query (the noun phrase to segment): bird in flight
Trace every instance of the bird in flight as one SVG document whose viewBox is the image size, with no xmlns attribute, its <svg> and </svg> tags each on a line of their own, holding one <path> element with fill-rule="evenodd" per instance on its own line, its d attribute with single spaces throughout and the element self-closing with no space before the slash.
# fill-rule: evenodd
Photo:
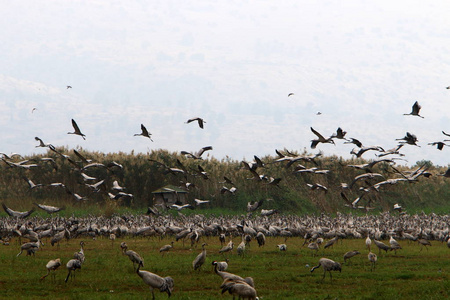
<svg viewBox="0 0 450 300">
<path fill-rule="evenodd" d="M 294 93 L 289 93 L 288 96 L 289 97 L 294 95 Z"/>
<path fill-rule="evenodd" d="M 347 132 L 343 130 L 341 129 L 343 128 L 338 127 L 338 128 L 335 135 L 334 133 L 331 137 L 339 139 L 345 139 L 345 136 Z"/>
<path fill-rule="evenodd" d="M 152 138 L 151 140 L 151 135 L 143 124 L 141 124 L 141 133 L 137 134 L 134 134 L 134 136 L 143 136 L 148 138 L 153 142 Z"/>
<path fill-rule="evenodd" d="M 421 107 L 418 102 L 417 100 L 414 104 L 413 104 L 411 113 L 407 114 L 403 114 L 406 115 L 410 115 L 417 116 L 423 118 L 425 117 L 419 115 L 419 110 L 420 112 Z"/>
<path fill-rule="evenodd" d="M 66 89 L 71 89 L 73 87 L 69 85 L 68 84 Z"/>
<path fill-rule="evenodd" d="M 450 146 L 444 143 L 446 142 L 444 142 L 438 141 L 440 142 L 436 142 L 428 143 L 428 145 L 437 146 L 438 151 L 439 150 L 442 150 L 444 146 Z"/>
<path fill-rule="evenodd" d="M 50 144 L 45 144 L 39 137 L 35 137 L 35 140 L 39 142 L 39 145 L 35 146 L 36 147 L 49 147 Z"/>
<path fill-rule="evenodd" d="M 70 120 L 72 121 L 72 125 L 74 129 L 74 132 L 68 132 L 68 134 L 73 134 L 80 135 L 85 141 L 85 136 L 80 130 L 77 124 L 74 119 Z"/>
<path fill-rule="evenodd" d="M 419 147 L 421 146 L 417 145 L 418 140 L 416 136 L 415 135 L 408 132 L 407 132 L 404 138 L 399 139 L 395 139 L 401 141 L 400 144 L 407 144 L 414 145 Z"/>
<path fill-rule="evenodd" d="M 311 127 L 311 131 L 319 138 L 311 141 L 311 148 L 314 149 L 315 149 L 318 144 L 321 143 L 330 143 L 335 144 L 332 137 L 326 138 L 325 138 L 318 132 Z"/>
<path fill-rule="evenodd" d="M 202 118 L 196 117 L 198 118 L 192 118 L 186 121 L 188 122 L 185 123 L 190 123 L 194 121 L 197 121 L 200 128 L 203 129 L 204 127 L 204 123 L 205 123 L 207 122 L 202 119 Z"/>
<path fill-rule="evenodd" d="M 211 146 L 206 146 L 202 148 L 198 151 L 199 152 L 193 153 L 186 151 L 181 151 L 181 154 L 184 155 L 192 157 L 194 159 L 202 159 L 201 156 L 205 151 L 213 150 L 213 147 Z"/>
<path fill-rule="evenodd" d="M 3 203 L 2 204 L 2 205 L 6 213 L 10 216 L 23 219 L 29 216 L 35 211 L 33 208 L 29 211 L 22 212 L 18 211 L 15 211 L 9 208 Z"/>
</svg>

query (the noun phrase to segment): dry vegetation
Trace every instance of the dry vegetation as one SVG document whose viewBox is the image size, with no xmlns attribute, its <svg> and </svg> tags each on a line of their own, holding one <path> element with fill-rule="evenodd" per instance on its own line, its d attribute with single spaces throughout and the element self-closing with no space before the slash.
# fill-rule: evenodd
<svg viewBox="0 0 450 300">
<path fill-rule="evenodd" d="M 244 169 L 240 161 L 229 159 L 218 160 L 213 157 L 206 157 L 202 160 L 194 160 L 176 153 L 170 153 L 164 150 L 155 150 L 147 154 L 108 153 L 88 152 L 78 149 L 83 156 L 92 161 L 107 164 L 114 161 L 120 163 L 124 168 L 88 168 L 85 173 L 100 180 L 105 179 L 105 183 L 97 194 L 85 186 L 79 170 L 65 158 L 49 150 L 47 154 L 22 158 L 40 166 L 28 169 L 7 166 L 6 162 L 0 164 L 0 195 L 5 203 L 18 210 L 29 210 L 33 202 L 44 203 L 51 205 L 73 207 L 76 211 L 90 204 L 101 204 L 107 214 L 111 214 L 121 206 L 142 210 L 152 204 L 152 191 L 168 184 L 183 186 L 185 182 L 195 183 L 195 187 L 189 188 L 189 198 L 192 203 L 194 198 L 211 200 L 210 208 L 241 212 L 245 209 L 247 202 L 262 199 L 274 199 L 264 208 L 275 208 L 287 213 L 302 214 L 324 212 L 348 211 L 340 195 L 342 182 L 350 183 L 354 177 L 366 171 L 347 167 L 347 165 L 366 163 L 363 159 L 344 160 L 336 156 L 316 158 L 316 164 L 309 162 L 300 162 L 307 168 L 315 167 L 321 170 L 330 170 L 329 174 L 293 174 L 294 165 L 286 169 L 286 163 L 272 163 L 277 157 L 270 156 L 260 157 L 265 164 L 265 168 L 257 169 L 259 173 L 275 178 L 282 178 L 279 187 L 248 179 L 252 176 L 249 171 Z M 373 192 L 364 200 L 371 199 L 375 212 L 390 210 L 394 203 L 398 203 L 413 213 L 420 211 L 442 213 L 448 212 L 449 206 L 446 200 L 450 195 L 449 179 L 435 175 L 446 170 L 441 167 L 435 167 L 429 162 L 418 162 L 418 165 L 425 164 L 429 166 L 428 172 L 435 174 L 429 178 L 422 177 L 415 183 L 402 183 L 384 187 L 379 193 Z M 31 190 L 24 177 L 31 179 L 34 183 L 47 185 L 56 182 L 61 182 L 72 192 L 88 198 L 87 204 L 81 204 L 63 189 L 42 187 Z M 133 195 L 135 199 L 129 200 L 109 201 L 108 193 L 115 179 Z M 188 176 L 167 174 L 160 163 L 177 168 L 177 159 L 181 161 L 188 172 Z M 399 177 L 387 163 L 379 163 L 371 170 L 389 178 Z M 224 184 L 224 176 L 231 178 L 238 190 L 235 195 L 219 193 Z M 319 183 L 329 188 L 327 193 L 309 189 L 306 183 Z M 368 185 L 361 180 L 348 194 L 348 198 L 356 198 L 359 193 L 357 188 Z M 80 161 L 73 151 L 59 147 L 59 152 L 69 156 L 74 161 Z M 208 174 L 209 179 L 205 180 L 201 176 L 193 175 L 200 164 Z M 41 160 L 45 157 L 52 157 L 56 163 Z M 396 166 L 403 171 L 407 171 L 406 167 Z M 16 157 L 15 162 L 23 160 Z M 300 154 L 309 155 L 305 152 Z"/>
</svg>

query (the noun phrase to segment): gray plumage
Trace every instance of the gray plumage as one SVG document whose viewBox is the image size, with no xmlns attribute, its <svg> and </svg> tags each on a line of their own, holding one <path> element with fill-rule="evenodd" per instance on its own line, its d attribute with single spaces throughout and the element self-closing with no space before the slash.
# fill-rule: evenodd
<svg viewBox="0 0 450 300">
<path fill-rule="evenodd" d="M 227 279 L 237 281 L 243 281 L 253 287 L 255 286 L 254 281 L 252 277 L 249 277 L 243 278 L 237 275 L 227 272 L 218 270 L 218 262 L 213 260 L 212 265 L 214 265 L 214 270 L 216 274 L 220 276 L 223 280 Z"/>
<path fill-rule="evenodd" d="M 219 251 L 219 253 L 223 253 L 232 251 L 233 247 L 233 243 L 230 239 L 230 241 L 226 246 L 222 247 Z"/>
<path fill-rule="evenodd" d="M 277 246 L 280 251 L 287 251 L 287 245 L 285 244 L 280 244 L 278 245 Z"/>
<path fill-rule="evenodd" d="M 55 243 L 56 243 L 59 250 L 59 243 L 64 237 L 68 238 L 70 236 L 70 232 L 66 229 L 57 233 L 51 238 L 50 242 L 53 247 Z"/>
<path fill-rule="evenodd" d="M 27 255 L 34 255 L 35 253 L 39 248 L 40 241 L 36 241 L 38 242 L 32 242 L 26 243 L 21 245 L 20 250 L 20 251 L 17 255 L 17 257 L 21 255 L 24 249 L 25 250 L 27 251 Z"/>
<path fill-rule="evenodd" d="M 337 271 L 341 272 L 341 264 L 330 259 L 326 258 L 321 258 L 318 265 L 310 269 L 312 270 L 310 270 L 312 273 L 315 269 L 320 267 L 321 265 L 324 270 L 324 272 L 322 280 L 326 279 L 325 278 L 326 272 L 328 271 L 330 275 L 330 280 L 332 280 L 332 276 L 331 271 Z"/>
<path fill-rule="evenodd" d="M 80 251 L 74 253 L 74 254 L 73 258 L 79 260 L 81 263 L 82 264 L 84 263 L 85 259 L 84 249 L 83 248 L 85 244 L 84 241 L 80 241 Z"/>
<path fill-rule="evenodd" d="M 9 208 L 3 203 L 2 204 L 2 205 L 6 213 L 10 216 L 23 219 L 29 216 L 35 211 L 33 207 L 30 211 L 28 211 L 22 212 L 13 210 Z"/>
<path fill-rule="evenodd" d="M 52 206 L 46 205 L 35 203 L 34 204 L 43 210 L 50 214 L 58 212 L 65 209 L 64 207 L 59 208 L 59 207 Z"/>
<path fill-rule="evenodd" d="M 237 254 L 239 255 L 243 255 L 245 254 L 246 244 L 244 237 L 239 245 L 238 244 L 237 250 Z"/>
<path fill-rule="evenodd" d="M 205 250 L 206 243 L 203 243 L 202 246 L 202 252 L 194 259 L 193 264 L 193 269 L 196 270 L 198 269 L 199 270 L 206 260 L 206 248 Z"/>
<path fill-rule="evenodd" d="M 173 243 L 174 243 L 172 240 L 171 244 L 165 245 L 164 246 L 160 248 L 159 252 L 163 254 L 164 256 L 164 253 L 169 251 L 169 250 L 173 248 Z"/>
<path fill-rule="evenodd" d="M 160 290 L 162 292 L 167 292 L 168 296 L 170 297 L 172 293 L 174 285 L 174 280 L 170 277 L 166 277 L 164 278 L 156 274 L 147 271 L 141 270 L 140 269 L 140 264 L 135 272 L 139 275 L 138 276 L 142 278 L 143 282 L 149 286 L 152 293 L 152 299 L 155 299 L 154 290 L 156 288 Z"/>
<path fill-rule="evenodd" d="M 401 245 L 391 236 L 390 237 L 390 247 L 392 251 L 393 249 L 396 254 L 396 250 L 402 249 Z"/>
<path fill-rule="evenodd" d="M 234 296 L 238 296 L 239 299 L 243 299 L 254 300 L 259 299 L 256 292 L 255 288 L 251 286 L 247 283 L 245 281 L 237 280 L 225 279 L 221 286 L 220 287 L 222 290 L 222 294 L 226 292 L 227 291 Z"/>
<path fill-rule="evenodd" d="M 370 260 L 371 266 L 371 270 L 372 272 L 375 268 L 375 266 L 377 259 L 377 255 L 371 252 L 369 252 L 368 257 L 369 262 Z"/>
<path fill-rule="evenodd" d="M 428 250 L 427 246 L 431 246 L 431 244 L 428 240 L 424 239 L 419 239 L 417 240 L 420 245 L 422 246 L 420 251 L 422 251 L 422 250 L 424 246 L 427 250 L 428 252 Z"/>
<path fill-rule="evenodd" d="M 229 260 L 227 259 L 224 261 L 219 261 L 221 262 L 214 261 L 213 264 L 214 266 L 214 262 L 216 263 L 217 267 L 218 270 L 221 271 L 226 271 L 228 267 L 228 264 Z"/>
<path fill-rule="evenodd" d="M 319 244 L 316 242 L 312 242 L 310 243 L 309 243 L 307 247 L 313 251 L 314 251 L 316 252 L 312 255 L 315 256 L 315 253 L 316 255 L 319 249 Z"/>
<path fill-rule="evenodd" d="M 127 250 L 128 248 L 127 244 L 124 242 L 122 242 L 120 246 L 122 250 L 123 255 L 125 255 L 129 257 L 133 264 L 133 271 L 135 268 L 135 264 L 137 264 L 139 269 L 139 266 L 144 266 L 144 261 L 140 255 L 136 252 L 132 250 Z"/>
<path fill-rule="evenodd" d="M 386 252 L 389 250 L 391 250 L 391 248 L 392 247 L 388 246 L 382 242 L 374 239 L 373 241 L 375 244 L 379 249 L 379 253 L 381 253 L 381 250 L 384 250 Z"/>
<path fill-rule="evenodd" d="M 332 246 L 337 242 L 338 238 L 339 237 L 335 237 L 325 243 L 324 248 L 325 249 Z"/>
<path fill-rule="evenodd" d="M 352 251 L 350 251 L 345 253 L 343 257 L 344 259 L 344 263 L 346 263 L 347 259 L 349 259 L 359 254 L 360 254 L 360 252 L 356 250 Z"/>
<path fill-rule="evenodd" d="M 54 260 L 51 260 L 46 264 L 47 274 L 43 275 L 40 279 L 42 280 L 46 278 L 50 273 L 52 271 L 54 272 L 51 274 L 55 275 L 55 271 L 61 266 L 61 262 L 60 258 L 58 258 Z"/>
<path fill-rule="evenodd" d="M 75 259 L 71 259 L 66 265 L 67 270 L 68 268 L 68 273 L 66 278 L 65 281 L 66 283 L 71 275 L 75 278 L 75 272 L 77 269 L 81 269 L 81 267 L 82 263 L 79 260 Z"/>
<path fill-rule="evenodd" d="M 259 247 L 263 246 L 265 245 L 265 241 L 266 239 L 264 233 L 260 232 L 258 232 L 256 236 L 256 239 L 258 243 Z"/>
</svg>

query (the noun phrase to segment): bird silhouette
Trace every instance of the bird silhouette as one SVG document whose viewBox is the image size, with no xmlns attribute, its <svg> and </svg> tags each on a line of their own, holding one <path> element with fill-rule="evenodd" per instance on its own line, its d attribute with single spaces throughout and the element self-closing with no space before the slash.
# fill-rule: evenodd
<svg viewBox="0 0 450 300">
<path fill-rule="evenodd" d="M 33 207 L 31 210 L 23 212 L 17 211 L 15 211 L 9 208 L 3 203 L 2 204 L 2 205 L 6 213 L 10 216 L 23 219 L 28 217 L 29 216 L 35 211 Z"/>
<path fill-rule="evenodd" d="M 358 140 L 354 138 L 350 138 L 349 140 L 345 140 L 347 141 L 343 143 L 346 144 L 350 144 L 352 143 L 356 145 L 356 146 L 361 148 L 362 147 L 362 143 Z"/>
<path fill-rule="evenodd" d="M 35 137 L 35 140 L 39 142 L 39 145 L 35 146 L 36 147 L 48 147 L 52 144 L 45 144 L 42 139 L 38 138 L 40 137 Z"/>
<path fill-rule="evenodd" d="M 414 104 L 413 104 L 411 113 L 407 114 L 403 114 L 406 115 L 410 115 L 417 116 L 423 118 L 425 117 L 419 115 L 419 110 L 420 112 L 421 107 L 418 102 L 417 100 Z"/>
<path fill-rule="evenodd" d="M 204 152 L 211 150 L 213 150 L 213 147 L 211 146 L 204 146 L 206 147 L 202 147 L 198 152 L 194 153 L 193 153 L 186 151 L 181 151 L 180 153 L 183 155 L 189 156 L 194 159 L 202 159 L 201 157 Z"/>
<path fill-rule="evenodd" d="M 187 124 L 192 122 L 194 121 L 197 121 L 200 128 L 203 129 L 204 127 L 204 123 L 205 123 L 207 122 L 202 119 L 203 118 L 195 117 L 197 118 L 192 118 L 186 121 L 188 122 L 186 122 Z"/>
<path fill-rule="evenodd" d="M 85 141 L 85 136 L 80 130 L 77 124 L 74 119 L 71 120 L 72 124 L 73 128 L 74 128 L 74 132 L 68 132 L 68 134 L 73 134 L 80 135 Z"/>
<path fill-rule="evenodd" d="M 345 139 L 345 136 L 347 132 L 342 130 L 343 129 L 339 127 L 336 132 L 336 134 L 334 134 L 333 133 L 332 138 L 342 139 Z"/>
<path fill-rule="evenodd" d="M 428 145 L 436 146 L 438 150 L 442 150 L 444 147 L 445 146 L 450 146 L 444 143 L 446 142 L 444 142 L 438 141 L 440 142 L 436 142 L 428 143 Z"/>
<path fill-rule="evenodd" d="M 399 143 L 402 144 L 407 144 L 414 145 L 419 147 L 421 146 L 417 145 L 418 140 L 416 136 L 415 135 L 408 132 L 404 135 L 406 136 L 400 139 L 395 139 L 402 142 Z"/>
<path fill-rule="evenodd" d="M 311 127 L 311 130 L 318 138 L 311 141 L 311 148 L 314 149 L 315 149 L 318 144 L 321 143 L 330 143 L 335 144 L 332 137 L 326 138 L 325 138 L 318 132 Z"/>
<path fill-rule="evenodd" d="M 65 207 L 61 207 L 61 208 L 53 206 L 46 205 L 40 204 L 34 202 L 34 204 L 43 210 L 50 214 L 58 212 L 65 209 Z"/>
<path fill-rule="evenodd" d="M 148 138 L 153 142 L 152 138 L 151 140 L 151 135 L 143 124 L 141 124 L 141 133 L 137 134 L 134 134 L 134 136 L 143 136 Z"/>
</svg>

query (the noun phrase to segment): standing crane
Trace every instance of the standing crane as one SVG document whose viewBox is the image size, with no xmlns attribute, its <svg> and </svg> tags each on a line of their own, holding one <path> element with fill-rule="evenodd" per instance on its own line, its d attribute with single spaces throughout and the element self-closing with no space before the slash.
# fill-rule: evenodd
<svg viewBox="0 0 450 300">
<path fill-rule="evenodd" d="M 30 242 L 22 244 L 20 248 L 20 252 L 18 253 L 16 257 L 20 256 L 22 254 L 23 250 L 25 250 L 27 251 L 27 255 L 35 255 L 35 253 L 39 248 L 40 240 L 36 241 L 38 242 Z"/>
<path fill-rule="evenodd" d="M 369 252 L 368 257 L 368 259 L 371 264 L 371 270 L 372 272 L 375 268 L 375 265 L 377 261 L 377 255 L 371 252 Z"/>
<path fill-rule="evenodd" d="M 73 258 L 78 260 L 83 264 L 85 260 L 84 248 L 83 248 L 85 244 L 84 241 L 80 241 L 80 247 L 81 247 L 80 251 L 74 253 L 74 254 Z"/>
<path fill-rule="evenodd" d="M 372 249 L 370 249 L 372 242 L 369 235 L 367 235 L 367 237 L 365 241 L 365 244 L 369 251 Z"/>
<path fill-rule="evenodd" d="M 60 258 L 58 258 L 54 260 L 51 260 L 46 264 L 47 274 L 43 275 L 40 279 L 41 280 L 45 279 L 50 273 L 52 270 L 52 277 L 54 278 L 56 274 L 55 271 L 61 266 L 61 262 Z"/>
<path fill-rule="evenodd" d="M 122 242 L 120 246 L 122 250 L 123 255 L 125 255 L 129 257 L 133 264 L 133 270 L 135 270 L 135 264 L 137 264 L 139 269 L 139 266 L 144 266 L 144 261 L 140 255 L 136 252 L 132 250 L 127 250 L 128 248 L 127 244 L 124 242 Z"/>
<path fill-rule="evenodd" d="M 82 262 L 77 259 L 71 259 L 66 265 L 68 272 L 67 276 L 65 280 L 66 284 L 67 282 L 70 276 L 71 277 L 74 279 L 75 279 L 75 272 L 77 269 L 81 269 Z"/>
<path fill-rule="evenodd" d="M 202 252 L 194 259 L 193 264 L 193 269 L 196 270 L 198 269 L 199 270 L 206 260 L 206 251 L 205 246 L 208 244 L 204 243 L 202 245 Z"/>
<path fill-rule="evenodd" d="M 239 299 L 243 299 L 254 300 L 259 299 L 256 292 L 255 288 L 250 285 L 244 281 L 228 279 L 225 279 L 221 286 L 220 287 L 222 290 L 222 294 L 226 292 L 227 291 L 234 296 L 238 296 Z"/>
<path fill-rule="evenodd" d="M 320 267 L 321 266 L 323 267 L 324 271 L 322 282 L 325 278 L 327 270 L 328 271 L 330 275 L 330 279 L 332 282 L 332 276 L 331 271 L 337 271 L 341 272 L 341 264 L 330 259 L 326 258 L 321 258 L 318 265 L 313 267 L 310 271 L 313 272 L 315 269 Z"/>
<path fill-rule="evenodd" d="M 136 272 L 137 273 L 139 277 L 141 277 L 145 284 L 149 286 L 152 293 L 152 299 L 154 300 L 155 299 L 154 290 L 156 288 L 160 290 L 160 292 L 167 292 L 168 296 L 170 297 L 172 293 L 174 285 L 174 280 L 170 277 L 161 277 L 158 275 L 147 271 L 141 270 L 140 269 L 141 265 L 138 265 Z"/>
<path fill-rule="evenodd" d="M 173 240 L 170 244 L 164 245 L 164 246 L 160 248 L 159 252 L 162 253 L 163 257 L 165 255 L 163 254 L 169 251 L 169 250 L 173 248 L 174 241 L 173 243 Z"/>
</svg>

